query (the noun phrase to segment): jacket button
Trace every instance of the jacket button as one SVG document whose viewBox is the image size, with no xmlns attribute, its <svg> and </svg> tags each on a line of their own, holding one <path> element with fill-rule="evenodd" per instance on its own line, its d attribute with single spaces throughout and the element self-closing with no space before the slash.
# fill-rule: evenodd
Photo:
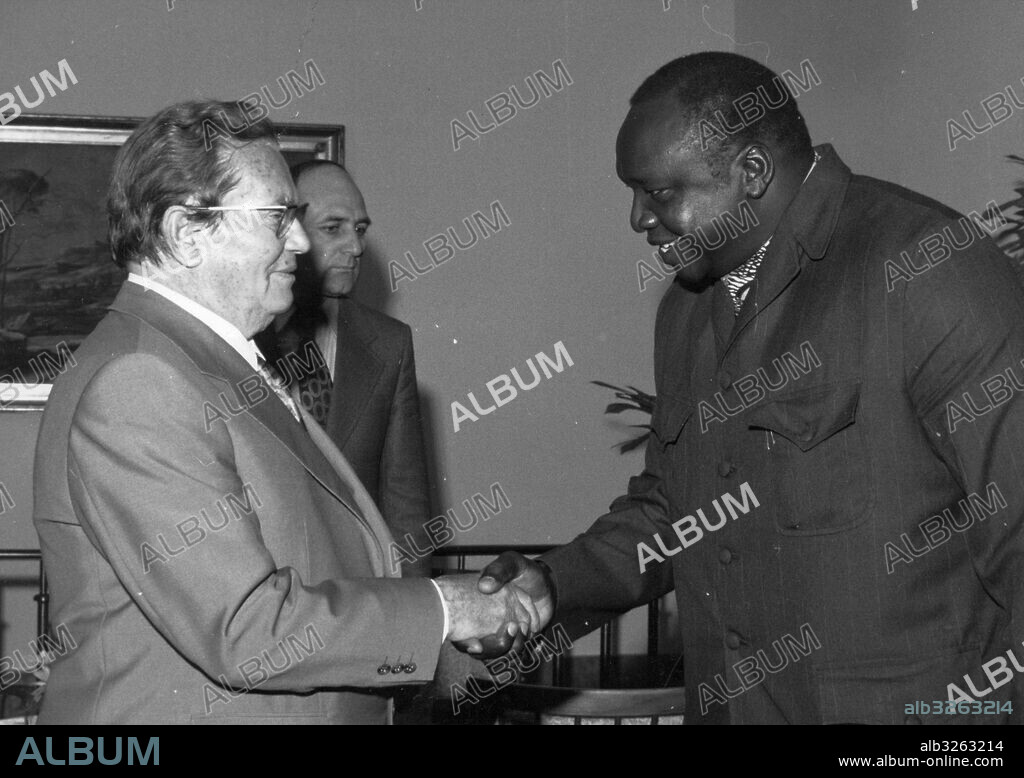
<svg viewBox="0 0 1024 778">
<path fill-rule="evenodd" d="M 727 390 L 732 384 L 732 378 L 731 374 L 727 371 L 721 371 L 718 375 L 718 384 L 722 390 Z"/>
<path fill-rule="evenodd" d="M 387 675 L 390 671 L 390 667 L 386 664 L 381 664 L 377 669 L 377 673 L 380 675 Z"/>
<path fill-rule="evenodd" d="M 411 674 L 415 672 L 417 668 L 416 663 L 410 663 L 405 665 L 403 669 L 406 674 Z"/>
<path fill-rule="evenodd" d="M 725 478 L 732 474 L 736 470 L 730 461 L 722 461 L 718 467 L 718 472 L 721 477 Z"/>
<path fill-rule="evenodd" d="M 397 674 L 402 672 L 402 665 L 400 664 L 396 664 L 391 667 L 390 672 L 393 674 Z"/>
<path fill-rule="evenodd" d="M 733 650 L 739 649 L 742 642 L 740 637 L 737 633 L 730 631 L 726 636 L 725 643 L 727 647 Z"/>
<path fill-rule="evenodd" d="M 733 556 L 731 551 L 727 548 L 723 548 L 720 552 L 719 557 L 720 562 L 724 565 L 728 565 L 731 561 Z"/>
</svg>

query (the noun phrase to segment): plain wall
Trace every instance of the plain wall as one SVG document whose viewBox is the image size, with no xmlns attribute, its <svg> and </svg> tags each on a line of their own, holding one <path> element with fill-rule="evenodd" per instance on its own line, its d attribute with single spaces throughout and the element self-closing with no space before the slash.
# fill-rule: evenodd
<svg viewBox="0 0 1024 778">
<path fill-rule="evenodd" d="M 636 262 L 651 257 L 645 241 L 628 229 L 629 192 L 614 176 L 614 138 L 633 89 L 662 62 L 689 51 L 730 46 L 732 1 L 704 11 L 693 2 L 568 2 L 452 0 L 330 2 L 174 1 L 169 12 L 164 2 L 4 0 L 0 91 L 28 88 L 30 78 L 66 59 L 79 82 L 46 101 L 32 113 L 146 116 L 177 100 L 204 97 L 236 99 L 266 86 L 280 96 L 276 79 L 312 60 L 326 82 L 270 115 L 274 120 L 345 125 L 347 164 L 364 193 L 372 220 L 369 263 L 358 294 L 413 326 L 419 379 L 431 433 L 436 509 L 464 511 L 460 502 L 499 483 L 512 505 L 458 538 L 457 543 L 562 543 L 588 527 L 643 465 L 640 452 L 621 457 L 612 447 L 630 432 L 602 415 L 611 394 L 588 383 L 594 378 L 652 389 L 652 320 L 663 283 L 638 291 Z M 31 523 L 31 461 L 39 415 L 0 413 L 0 477 L 18 505 L 0 516 L 0 547 L 37 546 Z M 516 366 L 528 380 L 527 359 L 542 351 L 552 357 L 556 342 L 563 343 L 574 364 L 480 420 L 453 430 L 450 403 L 487 395 L 485 383 Z M 464 219 L 479 211 L 489 218 L 496 200 L 511 223 L 418 279 L 389 288 L 387 265 L 411 251 L 420 267 L 428 264 L 423 242 L 453 226 L 467 243 Z M 529 101 L 528 77 L 541 70 L 554 79 L 557 60 L 571 79 L 476 140 L 464 139 L 453 149 L 452 120 L 486 116 L 485 101 L 513 86 Z M 0 651 L 24 646 L 35 633 L 31 565 L 7 565 L 0 604 Z"/>
<path fill-rule="evenodd" d="M 954 120 L 967 127 L 964 110 L 979 127 L 990 123 L 980 103 L 1010 85 L 1019 102 L 1024 103 L 1024 62 L 1019 53 L 1024 34 L 1024 9 L 1017 0 L 918 0 L 916 5 L 909 0 L 863 0 L 825 3 L 812 0 L 788 0 L 778 3 L 738 0 L 736 7 L 736 52 L 756 59 L 779 71 L 790 68 L 799 73 L 799 62 L 809 59 L 822 82 L 798 99 L 815 143 L 830 142 L 853 171 L 898 183 L 936 199 L 964 213 L 982 210 L 989 201 L 1005 202 L 1015 197 L 1013 187 L 1024 175 L 1024 167 L 1006 161 L 1006 154 L 1024 154 L 1024 110 L 1013 108 L 1010 116 L 972 139 L 955 138 L 951 152 L 947 122 Z"/>
</svg>

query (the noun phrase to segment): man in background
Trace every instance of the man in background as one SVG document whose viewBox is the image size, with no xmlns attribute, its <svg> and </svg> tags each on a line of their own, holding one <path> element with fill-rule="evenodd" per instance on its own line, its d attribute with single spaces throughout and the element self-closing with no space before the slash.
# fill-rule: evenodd
<svg viewBox="0 0 1024 778">
<path fill-rule="evenodd" d="M 358 279 L 370 221 L 362 194 L 347 171 L 336 162 L 312 159 L 291 169 L 300 202 L 309 203 L 302 222 L 311 244 L 307 254 L 299 258 L 295 306 L 262 334 L 258 343 L 288 366 L 315 364 L 312 369 L 295 370 L 302 402 L 343 453 L 378 506 L 401 551 L 389 549 L 389 563 L 401 567 L 403 576 L 429 576 L 432 544 L 424 528 L 430 517 L 430 500 L 411 331 L 408 326 L 349 297 Z"/>
</svg>

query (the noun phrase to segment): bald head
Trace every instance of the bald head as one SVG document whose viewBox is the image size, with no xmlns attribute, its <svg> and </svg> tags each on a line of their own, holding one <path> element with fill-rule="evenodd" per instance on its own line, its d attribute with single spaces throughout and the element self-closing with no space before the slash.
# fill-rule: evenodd
<svg viewBox="0 0 1024 778">
<path fill-rule="evenodd" d="M 365 248 L 365 234 L 370 222 L 362 195 L 347 171 L 335 163 L 325 163 L 299 167 L 296 171 L 295 184 L 300 202 L 310 204 L 302 221 L 311 243 L 309 254 L 321 294 L 326 297 L 339 297 L 349 295 L 358 279 L 360 259 Z"/>
</svg>

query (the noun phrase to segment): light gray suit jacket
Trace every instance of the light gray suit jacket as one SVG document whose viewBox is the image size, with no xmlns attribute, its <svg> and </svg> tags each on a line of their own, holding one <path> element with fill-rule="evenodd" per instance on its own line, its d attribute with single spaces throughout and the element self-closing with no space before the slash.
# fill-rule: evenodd
<svg viewBox="0 0 1024 778">
<path fill-rule="evenodd" d="M 316 443 L 245 361 L 210 329 L 162 297 L 130 283 L 123 288 L 107 316 L 74 355 L 78 365 L 57 380 L 42 421 L 35 466 L 35 521 L 53 594 L 53 625 L 65 625 L 77 647 L 53 665 L 39 723 L 369 723 L 387 720 L 386 687 L 432 679 L 440 645 L 443 606 L 429 581 L 379 578 L 390 535 L 358 481 L 330 464 L 342 457 L 321 434 Z"/>
</svg>

